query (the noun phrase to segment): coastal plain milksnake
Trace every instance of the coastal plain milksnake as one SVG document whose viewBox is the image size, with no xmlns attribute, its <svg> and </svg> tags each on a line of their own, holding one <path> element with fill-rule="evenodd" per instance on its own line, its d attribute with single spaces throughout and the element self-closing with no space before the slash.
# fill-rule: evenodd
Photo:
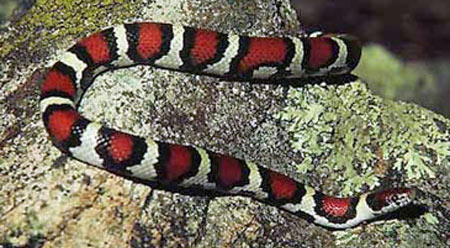
<svg viewBox="0 0 450 248">
<path fill-rule="evenodd" d="M 282 209 L 316 224 L 333 229 L 345 229 L 396 210 L 410 203 L 414 198 L 415 190 L 408 188 L 394 188 L 363 194 L 357 197 L 341 198 L 325 195 L 286 176 L 251 162 L 212 152 L 201 148 L 167 143 L 137 136 L 109 128 L 85 118 L 77 112 L 77 103 L 97 75 L 107 70 L 141 64 L 196 74 L 204 74 L 232 80 L 246 80 L 254 84 L 260 79 L 268 80 L 292 78 L 310 78 L 348 74 L 359 63 L 361 48 L 357 39 L 347 35 L 322 35 L 315 37 L 248 37 L 174 25 L 148 22 L 118 25 L 90 35 L 79 41 L 62 55 L 60 60 L 47 71 L 42 80 L 40 105 L 45 126 L 54 144 L 63 152 L 76 159 L 128 178 L 134 178 L 142 182 L 152 183 L 163 189 L 170 190 L 178 188 L 190 190 L 202 190 L 223 195 L 243 195 Z"/>
</svg>

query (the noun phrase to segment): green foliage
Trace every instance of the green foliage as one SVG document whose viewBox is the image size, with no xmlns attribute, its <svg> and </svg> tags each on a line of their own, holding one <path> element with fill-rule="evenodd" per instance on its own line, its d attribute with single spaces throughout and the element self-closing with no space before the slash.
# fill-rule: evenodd
<svg viewBox="0 0 450 248">
<path fill-rule="evenodd" d="M 369 45 L 364 47 L 360 63 L 354 73 L 369 83 L 370 87 L 376 94 L 389 99 L 413 100 L 420 95 L 432 95 L 436 92 L 435 81 L 436 80 L 426 67 L 418 63 L 410 62 L 403 62 L 383 47 L 378 45 Z"/>
</svg>

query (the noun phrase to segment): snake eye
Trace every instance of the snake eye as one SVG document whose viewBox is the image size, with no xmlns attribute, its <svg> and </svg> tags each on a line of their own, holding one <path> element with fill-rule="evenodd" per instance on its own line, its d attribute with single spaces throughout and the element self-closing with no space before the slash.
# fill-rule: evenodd
<svg viewBox="0 0 450 248">
<path fill-rule="evenodd" d="M 393 202 L 397 202 L 395 203 L 399 202 L 400 199 L 399 195 L 394 194 L 393 196 L 392 194 L 391 201 Z"/>
</svg>

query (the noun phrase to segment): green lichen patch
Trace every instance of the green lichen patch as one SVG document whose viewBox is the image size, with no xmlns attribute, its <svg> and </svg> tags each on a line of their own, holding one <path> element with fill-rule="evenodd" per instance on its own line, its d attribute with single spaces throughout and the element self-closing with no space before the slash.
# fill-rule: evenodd
<svg viewBox="0 0 450 248">
<path fill-rule="evenodd" d="M 434 119 L 438 119 L 446 123 L 447 128 L 449 122 L 442 117 L 431 112 L 418 107 L 419 106 L 403 103 L 397 103 L 390 101 L 385 101 L 382 123 L 383 131 L 380 137 L 380 141 L 383 159 L 393 161 L 394 168 L 398 170 L 404 168 L 408 179 L 430 178 L 434 178 L 439 167 L 448 166 L 447 160 L 450 160 L 450 138 L 448 130 L 441 130 Z"/>
<path fill-rule="evenodd" d="M 290 89 L 289 94 L 290 105 L 276 116 L 286 122 L 292 137 L 291 148 L 302 155 L 303 161 L 297 165 L 299 172 L 304 173 L 312 171 L 321 174 L 327 174 L 328 182 L 332 183 L 338 181 L 342 183 L 341 193 L 346 195 L 360 191 L 363 186 L 373 188 L 380 184 L 380 179 L 391 170 L 404 171 L 406 179 L 432 178 L 443 161 L 450 159 L 450 142 L 449 133 L 442 131 L 433 119 L 438 119 L 448 127 L 448 120 L 414 105 L 383 100 L 379 97 L 372 95 L 359 80 L 357 82 L 340 86 L 321 87 L 317 86 L 310 86 L 300 89 Z"/>
<path fill-rule="evenodd" d="M 108 16 L 113 12 L 115 16 L 114 19 L 118 23 L 130 16 L 136 15 L 137 11 L 142 4 L 142 1 L 132 1 L 114 0 L 102 1 L 98 0 L 82 1 L 73 1 L 57 0 L 53 1 L 39 0 L 35 4 L 27 13 L 26 15 L 19 20 L 14 29 L 9 32 L 4 36 L 0 36 L 0 57 L 5 58 L 5 61 L 10 59 L 17 63 L 14 59 L 21 58 L 21 62 L 31 61 L 49 49 L 54 48 L 54 44 L 63 39 L 67 39 L 66 42 L 70 42 L 84 34 L 97 30 L 98 28 L 110 25 Z"/>
</svg>

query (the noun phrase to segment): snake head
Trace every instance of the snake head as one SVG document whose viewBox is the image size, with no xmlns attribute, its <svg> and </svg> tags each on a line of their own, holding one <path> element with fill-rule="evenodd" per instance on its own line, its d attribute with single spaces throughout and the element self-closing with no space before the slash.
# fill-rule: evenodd
<svg viewBox="0 0 450 248">
<path fill-rule="evenodd" d="M 368 194 L 367 197 L 367 203 L 372 210 L 376 212 L 383 213 L 391 212 L 396 210 L 411 203 L 415 197 L 416 193 L 416 190 L 409 188 L 393 188 L 389 189 L 380 191 Z"/>
</svg>

